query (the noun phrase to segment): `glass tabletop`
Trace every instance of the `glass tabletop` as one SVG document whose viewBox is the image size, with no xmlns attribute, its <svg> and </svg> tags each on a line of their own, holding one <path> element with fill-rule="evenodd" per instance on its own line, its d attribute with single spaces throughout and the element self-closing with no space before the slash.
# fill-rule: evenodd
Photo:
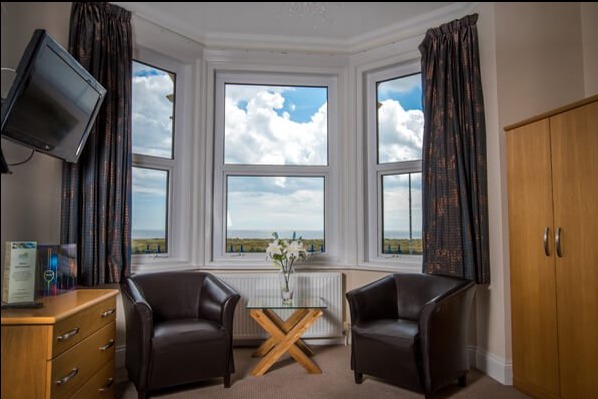
<svg viewBox="0 0 598 399">
<path fill-rule="evenodd" d="M 300 309 L 304 308 L 315 309 L 315 308 L 324 309 L 328 308 L 325 302 L 321 297 L 302 297 L 294 298 L 291 304 L 283 304 L 282 298 L 273 296 L 272 297 L 262 296 L 255 297 L 250 297 L 246 306 L 247 309 Z"/>
</svg>

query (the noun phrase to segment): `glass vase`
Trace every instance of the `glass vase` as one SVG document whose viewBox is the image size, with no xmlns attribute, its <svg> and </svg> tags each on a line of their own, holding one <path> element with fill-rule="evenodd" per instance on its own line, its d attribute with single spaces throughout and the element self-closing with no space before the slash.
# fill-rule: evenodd
<svg viewBox="0 0 598 399">
<path fill-rule="evenodd" d="M 279 284 L 281 293 L 282 303 L 286 305 L 292 304 L 296 282 L 296 277 L 294 268 L 291 266 L 286 269 L 279 269 Z"/>
</svg>

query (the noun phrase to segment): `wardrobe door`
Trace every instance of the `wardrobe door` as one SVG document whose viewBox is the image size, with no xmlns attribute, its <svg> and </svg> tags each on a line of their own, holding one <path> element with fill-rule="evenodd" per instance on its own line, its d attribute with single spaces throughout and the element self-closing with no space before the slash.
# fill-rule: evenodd
<svg viewBox="0 0 598 399">
<path fill-rule="evenodd" d="M 556 248 L 557 297 L 561 388 L 561 398 L 598 398 L 598 376 L 597 372 L 598 352 L 598 102 L 594 102 L 550 118 L 552 146 L 554 212 L 555 234 L 554 239 L 560 242 L 560 248 Z"/>
<path fill-rule="evenodd" d="M 547 118 L 507 132 L 507 151 L 509 218 L 510 262 L 514 385 L 519 389 L 537 397 L 554 398 L 559 397 L 559 368 L 555 276 L 554 237 L 552 197 L 551 154 L 549 123 Z"/>
</svg>

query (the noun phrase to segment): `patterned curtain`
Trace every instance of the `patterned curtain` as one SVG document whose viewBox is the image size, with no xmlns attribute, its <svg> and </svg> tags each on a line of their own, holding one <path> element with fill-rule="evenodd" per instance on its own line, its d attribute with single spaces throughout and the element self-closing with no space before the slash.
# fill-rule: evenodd
<svg viewBox="0 0 598 399">
<path fill-rule="evenodd" d="M 479 15 L 474 14 L 429 30 L 419 48 L 422 55 L 422 73 L 424 121 L 422 196 L 423 220 L 423 273 L 455 276 L 473 280 L 480 284 L 490 283 L 487 182 L 486 139 L 484 107 L 479 62 L 478 41 L 476 23 Z"/>
<path fill-rule="evenodd" d="M 130 273 L 131 254 L 130 249 L 131 221 L 131 90 L 132 32 L 129 12 L 117 6 L 100 2 L 73 2 L 71 13 L 69 51 L 108 91 L 78 164 L 64 164 L 63 171 L 61 238 L 62 243 L 78 243 L 79 283 L 89 286 L 119 282 Z"/>
</svg>

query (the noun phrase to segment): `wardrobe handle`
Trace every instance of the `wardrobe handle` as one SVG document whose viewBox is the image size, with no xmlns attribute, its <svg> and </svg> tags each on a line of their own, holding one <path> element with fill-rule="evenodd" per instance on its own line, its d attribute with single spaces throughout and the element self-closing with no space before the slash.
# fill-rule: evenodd
<svg viewBox="0 0 598 399">
<path fill-rule="evenodd" d="M 561 235 L 561 227 L 558 227 L 556 233 L 555 239 L 555 243 L 557 255 L 558 257 L 562 257 L 561 244 L 561 239 L 560 241 Z"/>
<path fill-rule="evenodd" d="M 549 231 L 549 227 L 546 227 L 544 231 L 543 240 L 545 254 L 546 256 L 550 256 L 549 246 L 548 241 Z"/>
</svg>

